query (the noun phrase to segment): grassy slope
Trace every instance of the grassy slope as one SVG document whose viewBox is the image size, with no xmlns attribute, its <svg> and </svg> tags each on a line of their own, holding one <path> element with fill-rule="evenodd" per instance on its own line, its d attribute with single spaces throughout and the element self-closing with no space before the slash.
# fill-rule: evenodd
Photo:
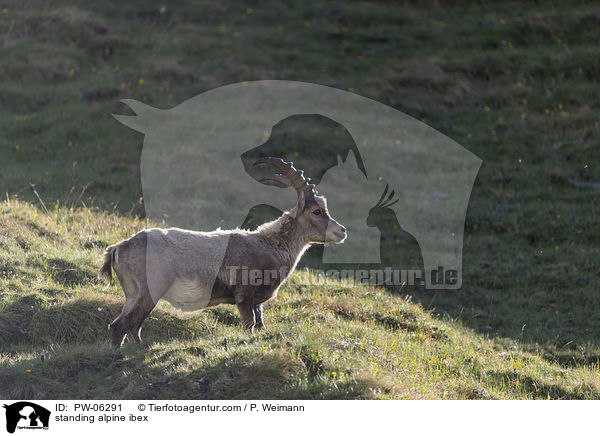
<svg viewBox="0 0 600 436">
<path fill-rule="evenodd" d="M 82 204 L 108 211 L 143 213 L 138 165 L 143 137 L 113 121 L 109 113 L 126 113 L 117 100 L 131 97 L 159 107 L 171 107 L 211 87 L 243 80 L 274 79 L 302 80 L 348 89 L 390 105 L 423 120 L 467 147 L 485 160 L 473 191 L 466 227 L 463 290 L 412 296 L 437 314 L 447 314 L 493 342 L 503 353 L 513 353 L 515 345 L 575 373 L 598 367 L 600 327 L 598 280 L 598 189 L 574 186 L 570 180 L 600 182 L 600 171 L 593 161 L 600 139 L 598 79 L 600 72 L 598 9 L 592 4 L 569 3 L 536 5 L 502 4 L 482 6 L 475 3 L 448 8 L 391 7 L 387 2 L 308 2 L 292 7 L 282 2 L 173 2 L 162 15 L 157 1 L 108 2 L 13 0 L 0 5 L 1 56 L 0 61 L 0 193 L 40 205 L 27 183 L 33 183 L 51 211 L 56 203 L 84 208 L 75 212 L 80 218 L 90 213 Z M 41 298 L 75 298 L 67 292 L 87 292 L 86 298 L 99 298 L 89 283 L 100 243 L 112 242 L 142 224 L 103 214 L 120 233 L 90 241 L 87 262 L 68 260 L 68 234 L 54 240 L 55 262 L 48 264 L 42 254 L 46 235 L 38 234 L 35 226 L 46 226 L 43 217 L 32 227 L 23 227 L 22 242 L 40 235 L 39 243 L 17 264 L 0 265 L 6 277 L 18 272 L 20 279 L 0 278 L 0 293 L 13 295 L 0 303 L 10 308 L 32 288 L 21 276 L 34 283 L 47 283 L 35 292 Z M 106 355 L 92 346 L 101 368 Z M 0 316 L 14 324 L 19 319 L 3 311 Z M 53 331 L 47 345 L 69 329 Z M 3 227 L 20 225 L 18 220 L 2 221 Z M 24 353 L 33 351 L 37 344 L 23 344 Z M 16 353 L 11 359 L 23 359 L 27 367 L 26 354 Z M 4 256 L 18 256 L 2 245 Z M 82 369 L 71 368 L 66 373 L 78 375 Z M 2 242 L 15 236 L 1 232 Z M 531 376 L 537 387 L 544 379 Z M 74 302 L 70 313 L 81 313 Z"/>
<path fill-rule="evenodd" d="M 597 366 L 567 369 L 524 351 L 517 343 L 499 345 L 450 320 L 441 320 L 406 299 L 380 290 L 331 281 L 311 285 L 307 272 L 298 272 L 266 309 L 267 329 L 253 334 L 242 330 L 234 306 L 223 306 L 187 316 L 161 303 L 144 325 L 145 346 L 128 345 L 117 351 L 109 346 L 106 326 L 118 313 L 124 298 L 116 285 L 103 291 L 95 276 L 103 246 L 138 229 L 144 224 L 135 218 L 122 218 L 89 209 L 67 210 L 59 208 L 46 214 L 25 203 L 0 204 L 0 248 L 2 295 L 0 306 L 0 398 L 411 398 L 600 398 L 600 374 Z"/>
</svg>

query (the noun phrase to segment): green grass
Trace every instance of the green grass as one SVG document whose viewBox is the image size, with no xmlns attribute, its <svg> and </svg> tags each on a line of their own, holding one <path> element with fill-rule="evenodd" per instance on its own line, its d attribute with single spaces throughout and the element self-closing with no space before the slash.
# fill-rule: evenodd
<svg viewBox="0 0 600 436">
<path fill-rule="evenodd" d="M 107 325 L 120 312 L 124 296 L 116 283 L 104 290 L 95 277 L 104 246 L 144 226 L 136 217 L 122 217 L 86 208 L 69 210 L 58 207 L 47 214 L 23 202 L 0 203 L 1 228 L 0 257 L 2 261 L 0 317 L 0 398 L 131 398 L 160 399 L 175 398 L 386 399 L 479 398 L 600 398 L 600 369 L 596 363 L 569 368 L 547 360 L 541 354 L 528 352 L 515 340 L 492 341 L 477 334 L 458 321 L 430 313 L 406 296 L 392 295 L 383 290 L 332 280 L 313 283 L 307 271 L 297 271 L 265 310 L 267 329 L 252 333 L 242 330 L 235 306 L 222 306 L 186 315 L 161 302 L 144 324 L 144 345 L 127 344 L 117 351 L 109 345 Z"/>
<path fill-rule="evenodd" d="M 173 2 L 160 14 L 161 1 L 112 2 L 12 0 L 0 4 L 0 193 L 3 199 L 0 238 L 1 346 L 3 369 L 11 374 L 7 396 L 110 396 L 116 382 L 127 396 L 209 396 L 264 395 L 241 388 L 234 374 L 257 375 L 257 365 L 272 368 L 277 386 L 268 395 L 353 396 L 463 398 L 483 386 L 491 397 L 597 397 L 597 369 L 600 361 L 599 224 L 598 189 L 573 182 L 600 182 L 600 167 L 595 163 L 599 142 L 600 29 L 596 4 L 572 2 L 534 4 L 462 2 L 458 5 L 421 7 L 411 3 L 307 1 L 293 5 L 275 1 Z M 113 120 L 110 113 L 130 113 L 118 100 L 130 97 L 166 109 L 215 86 L 257 79 L 299 80 L 333 86 L 367 96 L 416 117 L 457 141 L 484 159 L 470 201 L 465 231 L 463 287 L 460 291 L 414 293 L 411 298 L 427 310 L 409 306 L 448 335 L 419 342 L 405 329 L 387 329 L 375 320 L 390 315 L 388 302 L 406 305 L 398 296 L 366 300 L 362 290 L 348 288 L 342 293 L 290 284 L 269 310 L 270 329 L 250 337 L 239 331 L 226 308 L 207 311 L 183 320 L 163 306 L 146 325 L 147 348 L 111 352 L 102 338 L 104 326 L 118 310 L 118 291 L 99 292 L 94 277 L 101 248 L 143 227 L 143 202 L 138 166 L 143 137 Z M 369 328 L 382 344 L 350 347 L 356 367 L 337 367 L 327 358 L 328 344 L 346 337 L 369 338 Z M 302 322 L 322 315 L 335 317 L 317 329 L 297 330 L 298 318 L 285 324 L 285 307 L 300 299 L 314 302 L 289 313 L 304 313 Z M 316 375 L 302 358 L 303 344 L 318 355 L 325 368 Z M 390 336 L 397 340 L 385 362 L 374 356 Z M 211 381 L 206 391 L 195 392 L 188 383 L 207 374 Z M 327 299 L 349 301 L 349 316 L 340 315 Z M 29 384 L 23 376 L 26 369 L 49 372 Z M 330 373 L 342 370 L 345 381 L 334 379 Z M 231 348 L 208 343 L 228 339 Z M 50 212 L 47 217 L 31 183 Z M 289 330 L 296 333 L 285 339 L 276 336 Z M 203 352 L 176 352 L 198 346 Z M 370 359 L 381 369 L 373 375 Z M 43 364 L 38 358 L 42 350 L 48 355 Z"/>
</svg>

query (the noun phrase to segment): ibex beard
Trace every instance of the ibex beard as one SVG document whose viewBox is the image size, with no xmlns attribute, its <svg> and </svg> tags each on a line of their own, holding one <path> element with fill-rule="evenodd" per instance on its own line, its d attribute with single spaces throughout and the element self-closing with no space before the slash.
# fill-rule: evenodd
<svg viewBox="0 0 600 436">
<path fill-rule="evenodd" d="M 316 194 L 315 187 L 303 177 L 303 172 L 295 169 L 292 163 L 278 158 L 264 157 L 256 161 L 254 165 L 266 164 L 274 166 L 278 172 L 259 181 L 295 188 L 298 196 L 297 205 L 278 219 L 260 226 L 254 232 L 238 229 L 228 231 L 198 232 L 175 228 L 143 230 L 130 238 L 107 248 L 99 277 L 110 284 L 113 268 L 125 293 L 126 300 L 121 313 L 109 326 L 112 344 L 120 347 L 126 338 L 141 343 L 141 325 L 161 298 L 184 311 L 192 311 L 223 304 L 234 304 L 238 307 L 244 329 L 264 328 L 263 303 L 275 297 L 280 287 L 293 271 L 302 255 L 311 244 L 343 243 L 347 235 L 346 229 L 329 215 L 326 199 Z"/>
</svg>

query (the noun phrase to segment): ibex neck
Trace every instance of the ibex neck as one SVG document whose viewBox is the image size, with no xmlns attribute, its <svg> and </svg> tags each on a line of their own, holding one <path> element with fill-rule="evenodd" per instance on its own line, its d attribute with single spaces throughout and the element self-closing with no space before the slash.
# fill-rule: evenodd
<svg viewBox="0 0 600 436">
<path fill-rule="evenodd" d="M 290 214 L 286 212 L 281 217 L 274 221 L 264 224 L 256 230 L 270 245 L 284 253 L 295 262 L 297 257 L 302 254 L 309 244 L 307 236 L 302 233 L 295 220 Z"/>
</svg>

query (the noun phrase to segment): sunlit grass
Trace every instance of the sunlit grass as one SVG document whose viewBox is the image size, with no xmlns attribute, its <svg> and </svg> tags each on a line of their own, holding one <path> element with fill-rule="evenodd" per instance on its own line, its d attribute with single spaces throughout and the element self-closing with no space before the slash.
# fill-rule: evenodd
<svg viewBox="0 0 600 436">
<path fill-rule="evenodd" d="M 116 283 L 106 289 L 95 278 L 103 247 L 143 227 L 142 221 L 90 209 L 55 208 L 47 214 L 23 202 L 0 203 L 1 225 L 0 256 L 3 266 L 0 278 L 0 344 L 0 393 L 3 398 L 420 398 L 599 398 L 600 378 L 597 366 L 563 367 L 545 360 L 541 354 L 527 352 L 513 340 L 500 344 L 482 337 L 454 320 L 436 317 L 405 297 L 391 294 L 383 289 L 357 286 L 348 281 L 321 280 L 318 285 L 308 271 L 297 271 L 265 310 L 267 328 L 251 334 L 242 329 L 235 306 L 223 306 L 186 315 L 161 302 L 144 325 L 144 346 L 127 345 L 118 351 L 109 346 L 107 325 L 120 311 L 123 297 Z"/>
</svg>

